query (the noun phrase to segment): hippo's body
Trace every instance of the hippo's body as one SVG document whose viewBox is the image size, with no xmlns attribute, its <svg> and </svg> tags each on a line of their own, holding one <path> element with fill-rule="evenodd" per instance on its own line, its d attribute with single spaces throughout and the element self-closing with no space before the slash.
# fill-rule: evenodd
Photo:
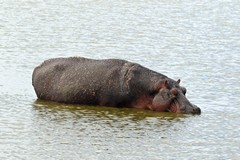
<svg viewBox="0 0 240 160">
<path fill-rule="evenodd" d="M 128 107 L 148 109 L 158 111 L 168 111 L 180 113 L 200 113 L 200 109 L 189 102 L 185 96 L 186 89 L 179 86 L 179 81 L 174 81 L 166 76 L 146 68 L 138 64 L 129 62 L 124 60 L 112 59 L 100 60 L 96 60 L 78 57 L 72 57 L 68 58 L 57 58 L 44 61 L 41 65 L 35 68 L 32 80 L 35 91 L 39 99 L 51 100 L 58 102 L 80 104 L 120 107 Z"/>
</svg>

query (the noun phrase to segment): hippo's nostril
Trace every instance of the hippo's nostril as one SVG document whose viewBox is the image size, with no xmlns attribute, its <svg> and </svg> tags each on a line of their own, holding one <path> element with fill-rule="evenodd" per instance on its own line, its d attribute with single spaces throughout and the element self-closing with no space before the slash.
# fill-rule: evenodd
<svg viewBox="0 0 240 160">
<path fill-rule="evenodd" d="M 193 109 L 193 113 L 196 114 L 201 114 L 201 109 L 197 107 Z"/>
</svg>

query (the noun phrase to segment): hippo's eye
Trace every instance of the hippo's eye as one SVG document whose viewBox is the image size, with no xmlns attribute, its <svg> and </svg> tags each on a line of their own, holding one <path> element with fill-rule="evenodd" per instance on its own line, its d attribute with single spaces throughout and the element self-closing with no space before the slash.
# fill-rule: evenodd
<svg viewBox="0 0 240 160">
<path fill-rule="evenodd" d="M 185 95 L 187 91 L 186 88 L 183 87 L 181 88 L 184 95 Z"/>
</svg>

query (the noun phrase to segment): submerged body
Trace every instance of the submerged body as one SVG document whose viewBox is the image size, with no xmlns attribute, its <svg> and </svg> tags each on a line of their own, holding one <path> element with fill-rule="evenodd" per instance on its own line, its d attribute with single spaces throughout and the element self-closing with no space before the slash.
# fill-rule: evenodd
<svg viewBox="0 0 240 160">
<path fill-rule="evenodd" d="M 127 107 L 147 109 L 163 112 L 190 113 L 200 114 L 200 109 L 196 106 L 190 103 L 185 96 L 186 90 L 184 87 L 180 87 L 179 82 L 181 81 L 175 81 L 162 74 L 156 72 L 146 68 L 136 63 L 132 63 L 124 60 L 114 59 L 96 60 L 78 57 L 72 57 L 68 58 L 57 58 L 44 61 L 42 64 L 34 69 L 32 80 L 32 84 L 39 99 L 49 100 L 58 102 L 80 104 L 120 107 Z"/>
</svg>

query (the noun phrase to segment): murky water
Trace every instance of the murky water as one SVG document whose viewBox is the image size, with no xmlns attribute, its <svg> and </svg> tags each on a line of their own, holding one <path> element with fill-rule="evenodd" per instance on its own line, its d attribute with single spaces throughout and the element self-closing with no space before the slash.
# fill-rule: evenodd
<svg viewBox="0 0 240 160">
<path fill-rule="evenodd" d="M 184 1 L 150 0 L 129 1 L 125 0 L 114 1 L 110 0 L 64 0 L 60 1 L 54 0 L 49 1 L 37 0 L 0 0 L 0 142 L 0 159 L 7 159 L 109 159 L 155 159 L 214 159 L 218 160 L 233 159 L 240 159 L 240 119 L 239 104 L 240 86 L 239 82 L 240 76 L 240 2 L 236 0 L 228 1 L 223 0 L 215 1 L 194 1 L 188 0 Z M 181 115 L 138 110 L 134 109 L 98 108 L 86 106 L 76 106 L 57 104 L 52 102 L 36 101 L 36 96 L 31 85 L 31 75 L 34 68 L 45 59 L 62 56 L 82 56 L 92 58 L 120 58 L 139 63 L 175 79 L 182 78 L 182 83 L 188 90 L 187 97 L 201 108 L 203 113 L 199 116 Z"/>
</svg>

